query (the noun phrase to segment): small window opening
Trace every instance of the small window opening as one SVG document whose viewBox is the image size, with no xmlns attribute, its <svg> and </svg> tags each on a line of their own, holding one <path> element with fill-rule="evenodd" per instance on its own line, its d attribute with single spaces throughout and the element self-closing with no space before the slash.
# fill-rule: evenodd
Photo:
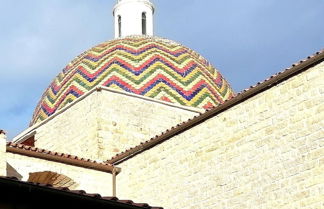
<svg viewBox="0 0 324 209">
<path fill-rule="evenodd" d="M 146 24 L 147 26 L 146 14 L 144 11 L 142 14 L 142 35 L 147 35 L 147 27 Z"/>
<path fill-rule="evenodd" d="M 120 38 L 122 34 L 121 33 L 122 22 L 121 17 L 122 16 L 118 15 L 118 35 Z"/>
<path fill-rule="evenodd" d="M 22 142 L 20 142 L 21 144 L 33 147 L 35 146 L 35 139 L 36 131 L 35 131 L 31 132 L 32 133 L 25 135 L 20 141 Z"/>
<path fill-rule="evenodd" d="M 33 147 L 35 147 L 35 136 L 33 135 L 31 136 L 27 139 L 21 143 L 21 144 Z"/>
</svg>

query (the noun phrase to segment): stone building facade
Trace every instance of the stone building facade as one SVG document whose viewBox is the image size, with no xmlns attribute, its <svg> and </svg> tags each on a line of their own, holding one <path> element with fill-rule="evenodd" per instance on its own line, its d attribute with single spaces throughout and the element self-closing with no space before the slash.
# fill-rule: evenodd
<svg viewBox="0 0 324 209">
<path fill-rule="evenodd" d="M 139 138 L 138 146 L 121 142 L 122 152 L 113 157 L 107 157 L 105 164 L 122 169 L 116 178 L 117 195 L 122 198 L 127 198 L 139 202 L 150 200 L 151 204 L 164 206 L 164 208 L 320 208 L 324 205 L 323 192 L 324 187 L 323 164 L 324 121 L 323 104 L 324 51 L 273 77 L 217 107 L 165 131 L 155 137 Z M 6 158 L 7 166 L 14 168 L 23 180 L 28 180 L 29 172 L 44 171 L 51 171 L 66 175 L 78 183 L 77 189 L 111 195 L 113 186 L 112 169 L 107 172 L 99 171 L 47 160 L 25 156 L 25 153 L 11 153 L 9 143 L 5 153 L 3 148 L 1 154 Z M 157 106 L 166 105 L 166 109 L 175 108 L 180 112 L 187 111 L 186 119 L 191 116 L 192 110 L 181 110 L 177 107 L 171 107 L 166 104 L 142 100 L 142 102 Z M 129 101 L 141 99 L 127 96 L 121 101 Z M 87 99 L 84 99 L 77 104 L 87 106 Z M 53 121 L 67 113 L 63 112 L 49 121 Z M 80 143 L 86 143 L 89 139 L 80 139 Z M 52 147 L 55 152 L 60 147 Z M 162 113 L 161 120 L 166 116 Z M 176 123 L 179 118 L 170 123 Z M 106 96 L 111 97 L 110 92 Z M 49 122 L 42 126 L 47 126 Z"/>
<path fill-rule="evenodd" d="M 154 136 L 171 127 L 200 114 L 203 110 L 196 108 L 187 107 L 155 100 L 106 88 L 99 88 L 92 91 L 76 102 L 47 120 L 40 124 L 30 128 L 21 134 L 23 141 L 25 134 L 32 133 L 35 138 L 35 146 L 64 153 L 69 153 L 81 157 L 104 161 L 111 157 L 128 148 L 147 140 L 147 136 Z M 160 121 L 158 127 L 154 122 Z"/>
<path fill-rule="evenodd" d="M 0 131 L 0 176 L 13 176 L 22 181 L 47 184 L 55 181 L 55 185 L 95 193 L 159 205 L 167 209 L 216 208 L 240 209 L 245 208 L 303 208 L 312 209 L 324 207 L 324 146 L 324 51 L 319 52 L 241 93 L 235 94 L 220 72 L 193 50 L 169 40 L 136 33 L 141 29 L 137 28 L 130 35 L 100 44 L 77 57 L 57 76 L 41 98 L 32 118 L 30 127 L 14 138 L 13 143 L 6 143 L 4 132 Z M 126 15 L 124 9 L 134 2 L 152 10 L 154 6 L 147 0 L 118 0 L 118 7 Z M 143 14 L 140 10 L 131 13 Z"/>
<path fill-rule="evenodd" d="M 322 208 L 324 204 L 323 192 L 324 188 L 324 98 L 323 93 L 324 61 L 301 73 L 224 111 L 219 113 L 187 130 L 118 164 L 123 171 L 118 178 L 118 194 L 124 197 L 129 197 L 138 201 L 148 199 L 152 202 L 170 208 L 218 208 Z M 134 172 L 139 166 L 141 171 Z M 157 193 L 161 195 L 151 195 Z"/>
</svg>

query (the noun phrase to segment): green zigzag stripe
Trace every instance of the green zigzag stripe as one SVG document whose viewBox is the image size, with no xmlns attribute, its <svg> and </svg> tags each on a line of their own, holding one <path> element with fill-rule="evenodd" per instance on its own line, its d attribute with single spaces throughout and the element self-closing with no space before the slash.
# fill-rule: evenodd
<svg viewBox="0 0 324 209">
<path fill-rule="evenodd" d="M 159 65 L 154 68 L 152 68 L 143 75 L 142 75 L 140 79 L 138 80 L 130 76 L 116 68 L 110 68 L 110 71 L 105 71 L 102 75 L 101 74 L 99 79 L 97 79 L 91 83 L 91 86 L 89 86 L 74 75 L 72 80 L 69 81 L 62 90 L 58 91 L 61 92 L 61 93 L 58 93 L 56 98 L 60 97 L 62 93 L 64 93 L 66 89 L 70 87 L 73 82 L 75 82 L 83 87 L 88 90 L 91 90 L 93 86 L 95 86 L 99 84 L 103 79 L 107 79 L 109 76 L 109 74 L 113 74 L 115 72 L 120 75 L 121 75 L 122 78 L 126 78 L 127 79 L 132 83 L 139 85 L 143 83 L 147 83 L 151 80 L 146 81 L 158 70 L 163 70 L 159 73 L 162 74 L 166 74 L 173 78 L 174 79 L 183 86 L 186 87 L 194 82 L 197 78 L 201 77 L 205 77 L 204 76 L 199 70 L 194 73 L 189 74 L 189 79 L 185 80 L 178 79 L 178 78 L 174 76 L 172 75 L 174 74 L 164 68 L 163 69 L 163 65 Z M 53 104 L 55 103 L 55 99 L 51 98 L 48 94 L 47 96 L 48 100 Z M 82 78 L 82 75 L 78 73 L 78 76 L 79 74 Z M 214 85 L 211 82 L 210 85 Z M 215 83 L 214 86 L 216 87 Z"/>
</svg>

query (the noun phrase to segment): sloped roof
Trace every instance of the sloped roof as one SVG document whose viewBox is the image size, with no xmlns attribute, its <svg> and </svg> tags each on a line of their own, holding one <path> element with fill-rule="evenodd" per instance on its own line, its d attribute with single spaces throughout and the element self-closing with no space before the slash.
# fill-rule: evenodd
<svg viewBox="0 0 324 209">
<path fill-rule="evenodd" d="M 222 104 L 203 113 L 185 122 L 179 124 L 154 137 L 147 141 L 143 142 L 139 145 L 131 148 L 127 150 L 116 155 L 109 160 L 105 162 L 116 165 L 126 160 L 167 140 L 178 134 L 179 134 L 207 120 L 232 107 L 237 105 L 254 96 L 261 93 L 298 74 L 323 61 L 324 59 L 324 49 L 310 56 L 305 59 L 293 64 L 292 66 L 270 77 L 263 81 L 259 82 L 255 85 L 249 88 L 244 90 L 231 99 L 227 100 Z"/>
<path fill-rule="evenodd" d="M 42 159 L 47 160 L 63 163 L 72 165 L 82 167 L 111 173 L 115 171 L 117 173 L 118 173 L 122 170 L 108 163 L 102 163 L 92 160 L 78 157 L 73 155 L 56 152 L 51 151 L 34 147 L 28 146 L 22 144 L 18 144 L 10 142 L 9 143 L 8 141 L 6 150 L 9 152 Z"/>
</svg>

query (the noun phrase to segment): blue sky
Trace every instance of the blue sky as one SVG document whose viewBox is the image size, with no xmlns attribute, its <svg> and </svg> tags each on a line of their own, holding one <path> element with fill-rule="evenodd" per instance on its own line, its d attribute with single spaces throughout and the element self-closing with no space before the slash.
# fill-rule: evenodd
<svg viewBox="0 0 324 209">
<path fill-rule="evenodd" d="M 155 0 L 156 9 L 155 20 L 155 35 L 174 40 L 197 51 L 210 61 L 215 67 L 219 69 L 237 92 L 249 87 L 317 51 L 324 48 L 324 0 L 169 0 Z M 0 70 L 1 74 L 0 101 L 0 129 L 7 130 L 10 139 L 27 127 L 35 107 L 42 93 L 53 79 L 64 67 L 71 60 L 82 52 L 99 43 L 113 38 L 112 6 L 116 4 L 114 0 L 31 0 L 25 1 L 17 0 L 0 0 Z"/>
</svg>

